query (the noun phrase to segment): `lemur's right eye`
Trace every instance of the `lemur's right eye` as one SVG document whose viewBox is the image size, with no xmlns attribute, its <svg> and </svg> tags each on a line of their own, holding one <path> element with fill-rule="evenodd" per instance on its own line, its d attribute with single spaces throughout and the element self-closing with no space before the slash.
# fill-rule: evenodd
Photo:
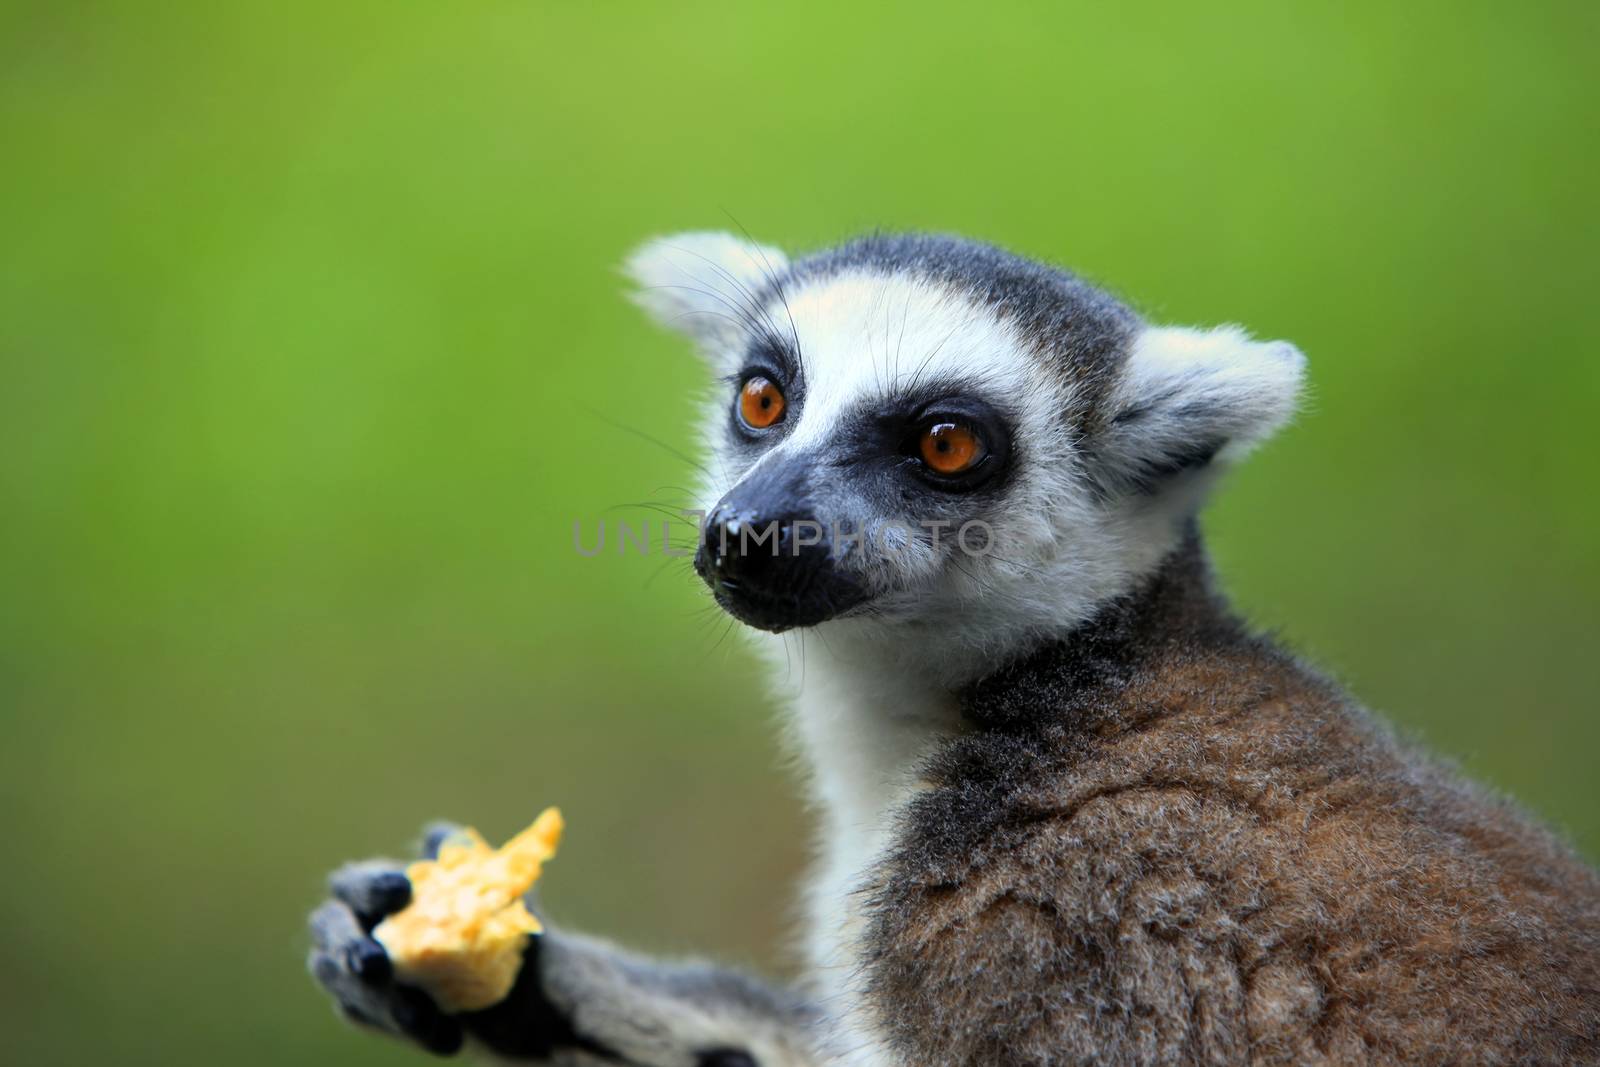
<svg viewBox="0 0 1600 1067">
<path fill-rule="evenodd" d="M 754 375 L 744 381 L 740 391 L 739 404 L 740 417 L 745 424 L 754 429 L 767 429 L 782 419 L 786 404 L 783 393 L 775 383 L 762 375 Z"/>
<path fill-rule="evenodd" d="M 986 452 L 982 440 L 972 429 L 956 423 L 940 422 L 926 428 L 919 441 L 919 450 L 924 464 L 938 474 L 948 476 L 963 474 L 973 469 L 985 458 Z"/>
</svg>

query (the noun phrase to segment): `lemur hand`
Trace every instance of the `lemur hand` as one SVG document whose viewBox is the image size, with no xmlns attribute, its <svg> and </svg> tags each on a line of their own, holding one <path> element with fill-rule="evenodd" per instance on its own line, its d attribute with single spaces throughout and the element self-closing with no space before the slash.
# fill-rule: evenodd
<svg viewBox="0 0 1600 1067">
<path fill-rule="evenodd" d="M 469 1037 L 503 1057 L 564 1065 L 607 1063 L 646 1067 L 811 1067 L 830 1061 L 819 1054 L 821 1015 L 801 999 L 738 974 L 697 963 L 662 964 L 629 953 L 598 940 L 551 929 L 529 938 L 514 986 L 503 1001 L 483 1011 L 447 1014 L 422 990 L 396 981 L 390 957 L 370 933 L 382 919 L 409 903 L 412 888 L 399 861 L 375 860 L 345 865 L 329 879 L 333 897 L 312 914 L 311 971 L 351 1021 L 408 1039 L 439 1055 L 455 1054 Z M 431 859 L 455 827 L 435 824 L 425 838 L 424 856 Z"/>
<path fill-rule="evenodd" d="M 388 954 L 369 934 L 381 920 L 410 903 L 411 887 L 401 863 L 384 859 L 345 864 L 329 878 L 333 897 L 315 911 L 310 920 L 313 944 L 309 960 L 310 970 L 351 1021 L 408 1039 L 439 1055 L 455 1054 L 470 1033 L 503 1055 L 545 1059 L 557 1048 L 582 1047 L 564 1017 L 548 1004 L 541 992 L 539 954 L 544 935 L 530 937 L 517 982 L 504 1001 L 486 1010 L 452 1015 L 444 1013 L 423 990 L 396 981 Z M 426 833 L 422 855 L 434 859 L 440 843 L 457 828 L 447 824 L 433 824 Z"/>
</svg>

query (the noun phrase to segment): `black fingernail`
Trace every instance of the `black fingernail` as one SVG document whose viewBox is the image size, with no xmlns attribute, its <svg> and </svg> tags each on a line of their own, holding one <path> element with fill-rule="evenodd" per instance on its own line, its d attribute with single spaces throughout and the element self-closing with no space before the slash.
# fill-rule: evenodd
<svg viewBox="0 0 1600 1067">
<path fill-rule="evenodd" d="M 369 884 L 368 890 L 372 909 L 384 915 L 400 910 L 409 904 L 412 894 L 412 888 L 409 880 L 404 873 L 396 871 L 380 873 L 374 876 Z"/>
<path fill-rule="evenodd" d="M 375 984 L 388 980 L 392 974 L 392 965 L 389 957 L 380 944 L 371 940 L 364 940 L 353 943 L 347 950 L 347 961 L 351 971 L 364 981 Z"/>
</svg>

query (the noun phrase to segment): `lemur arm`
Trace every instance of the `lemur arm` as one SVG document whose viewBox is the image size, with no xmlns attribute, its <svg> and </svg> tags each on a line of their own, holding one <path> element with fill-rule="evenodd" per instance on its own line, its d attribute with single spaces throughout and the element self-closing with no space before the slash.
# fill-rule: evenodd
<svg viewBox="0 0 1600 1067">
<path fill-rule="evenodd" d="M 414 1041 L 437 1054 L 451 1055 L 469 1041 L 507 1059 L 573 1067 L 819 1067 L 830 1062 L 822 1053 L 819 1016 L 797 996 L 727 970 L 697 963 L 662 963 L 628 953 L 599 940 L 550 929 L 532 940 L 515 988 L 502 1003 L 483 1011 L 446 1016 L 422 991 L 396 983 L 386 953 L 369 935 L 377 922 L 409 901 L 410 890 L 400 863 L 379 860 L 347 865 L 330 879 L 334 897 L 312 914 L 311 971 L 351 1021 Z"/>
<path fill-rule="evenodd" d="M 553 1013 L 580 1042 L 579 1050 L 604 1063 L 674 1067 L 816 1067 L 826 1062 L 816 1048 L 818 1016 L 799 998 L 738 973 L 703 963 L 664 963 L 628 953 L 597 939 L 557 932 L 543 937 L 538 959 L 539 995 L 547 1006 L 533 1014 Z M 500 1051 L 517 1052 L 513 1044 L 479 1026 L 476 1031 Z M 509 1020 L 513 1035 L 521 1020 Z M 589 1062 L 579 1056 L 572 1063 Z"/>
</svg>

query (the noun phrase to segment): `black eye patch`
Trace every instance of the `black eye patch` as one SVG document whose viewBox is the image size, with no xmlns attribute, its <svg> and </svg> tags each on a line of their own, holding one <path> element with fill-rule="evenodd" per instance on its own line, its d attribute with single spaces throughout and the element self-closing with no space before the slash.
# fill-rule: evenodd
<svg viewBox="0 0 1600 1067">
<path fill-rule="evenodd" d="M 805 395 L 805 381 L 800 360 L 791 345 L 774 336 L 762 336 L 752 342 L 738 371 L 721 379 L 729 398 L 728 424 L 731 442 L 749 447 L 764 447 L 787 433 L 789 428 L 798 417 Z M 769 380 L 781 392 L 786 412 L 785 420 L 769 427 L 756 428 L 740 417 L 739 394 L 750 381 L 757 378 Z"/>
<path fill-rule="evenodd" d="M 946 381 L 930 383 L 911 392 L 862 404 L 854 418 L 843 419 L 836 442 L 836 455 L 852 457 L 858 465 L 875 463 L 893 471 L 902 486 L 899 495 L 926 492 L 948 494 L 999 489 L 1012 467 L 1012 417 L 997 404 L 982 397 L 971 383 Z M 924 451 L 924 437 L 952 426 L 975 437 L 978 445 L 976 462 L 957 473 L 943 473 L 929 466 Z"/>
</svg>

